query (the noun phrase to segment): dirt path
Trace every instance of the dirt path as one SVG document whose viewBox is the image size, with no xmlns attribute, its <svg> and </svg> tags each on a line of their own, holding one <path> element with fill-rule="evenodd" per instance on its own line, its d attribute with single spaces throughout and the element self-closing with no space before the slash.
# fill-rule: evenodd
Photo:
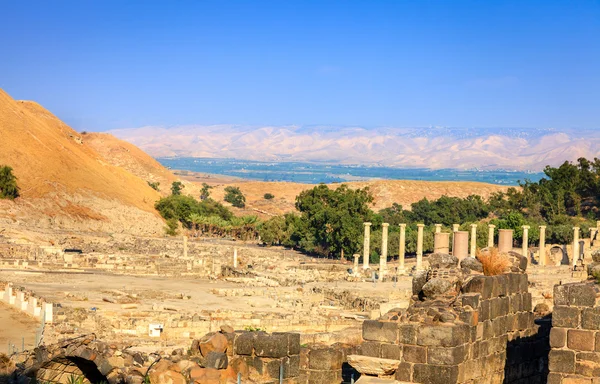
<svg viewBox="0 0 600 384">
<path fill-rule="evenodd" d="M 39 326 L 40 322 L 21 312 L 9 306 L 0 301 L 0 352 L 6 353 L 9 347 L 8 344 L 14 345 L 20 352 L 24 341 L 25 349 L 30 349 L 34 347 L 36 334 L 36 330 Z"/>
</svg>

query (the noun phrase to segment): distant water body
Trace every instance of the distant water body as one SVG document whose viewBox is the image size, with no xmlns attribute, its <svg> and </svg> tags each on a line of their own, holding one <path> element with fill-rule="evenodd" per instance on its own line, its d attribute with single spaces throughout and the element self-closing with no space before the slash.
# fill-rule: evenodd
<svg viewBox="0 0 600 384">
<path fill-rule="evenodd" d="M 196 172 L 225 175 L 260 181 L 281 181 L 316 184 L 381 179 L 440 181 L 474 181 L 505 185 L 518 185 L 518 181 L 538 181 L 544 174 L 537 173 L 503 170 L 490 171 L 445 169 L 435 170 L 420 168 L 397 168 L 373 166 L 349 165 L 338 165 L 315 163 L 293 162 L 264 162 L 228 159 L 188 158 L 158 158 L 157 160 L 163 165 L 172 169 L 185 170 Z"/>
</svg>

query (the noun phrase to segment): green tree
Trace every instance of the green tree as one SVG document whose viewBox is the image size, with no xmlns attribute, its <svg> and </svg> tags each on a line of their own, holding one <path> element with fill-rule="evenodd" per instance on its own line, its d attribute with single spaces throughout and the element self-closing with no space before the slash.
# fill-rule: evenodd
<svg viewBox="0 0 600 384">
<path fill-rule="evenodd" d="M 271 245 L 281 245 L 289 242 L 291 233 L 284 216 L 276 216 L 266 221 L 260 226 L 258 231 L 262 241 L 266 244 Z"/>
<path fill-rule="evenodd" d="M 13 169 L 9 166 L 0 166 L 0 198 L 5 199 L 10 199 L 14 200 L 15 198 L 19 197 L 19 193 L 20 189 L 17 184 L 17 177 L 12 173 Z"/>
<path fill-rule="evenodd" d="M 301 213 L 301 219 L 305 224 L 302 241 L 310 238 L 312 251 L 322 255 L 332 255 L 339 256 L 342 250 L 348 255 L 358 252 L 361 248 L 363 228 L 363 222 L 368 221 L 374 216 L 368 205 L 374 200 L 368 189 L 369 188 L 352 190 L 343 184 L 333 191 L 324 184 L 320 184 L 312 189 L 301 192 L 296 199 L 296 207 Z M 302 247 L 306 249 L 306 245 Z"/>
<path fill-rule="evenodd" d="M 225 192 L 224 201 L 229 202 L 233 206 L 239 208 L 245 208 L 245 197 L 239 188 L 240 187 L 229 186 L 225 188 Z"/>
<path fill-rule="evenodd" d="M 200 194 L 200 198 L 201 200 L 205 200 L 209 198 L 210 196 L 210 189 L 214 188 L 206 183 L 202 183 L 202 188 Z"/>
<path fill-rule="evenodd" d="M 181 193 L 184 187 L 183 183 L 179 181 L 176 181 L 172 183 L 171 188 L 171 192 L 173 196 L 181 195 Z"/>
</svg>

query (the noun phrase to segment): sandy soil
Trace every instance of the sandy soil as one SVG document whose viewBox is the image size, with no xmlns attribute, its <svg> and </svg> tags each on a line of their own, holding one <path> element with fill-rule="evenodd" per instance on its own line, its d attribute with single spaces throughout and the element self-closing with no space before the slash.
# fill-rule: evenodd
<svg viewBox="0 0 600 384">
<path fill-rule="evenodd" d="M 8 348 L 9 343 L 14 344 L 16 349 L 21 350 L 23 341 L 26 349 L 34 348 L 36 332 L 40 325 L 40 321 L 36 320 L 9 306 L 2 302 L 0 302 L 0 353 L 6 353 Z"/>
</svg>

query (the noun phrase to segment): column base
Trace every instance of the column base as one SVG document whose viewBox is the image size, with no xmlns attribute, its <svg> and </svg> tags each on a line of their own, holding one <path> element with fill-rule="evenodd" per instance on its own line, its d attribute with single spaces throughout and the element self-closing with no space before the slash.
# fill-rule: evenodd
<svg viewBox="0 0 600 384">
<path fill-rule="evenodd" d="M 398 268 L 397 271 L 397 275 L 406 275 L 407 273 L 406 269 L 404 268 Z"/>
</svg>

